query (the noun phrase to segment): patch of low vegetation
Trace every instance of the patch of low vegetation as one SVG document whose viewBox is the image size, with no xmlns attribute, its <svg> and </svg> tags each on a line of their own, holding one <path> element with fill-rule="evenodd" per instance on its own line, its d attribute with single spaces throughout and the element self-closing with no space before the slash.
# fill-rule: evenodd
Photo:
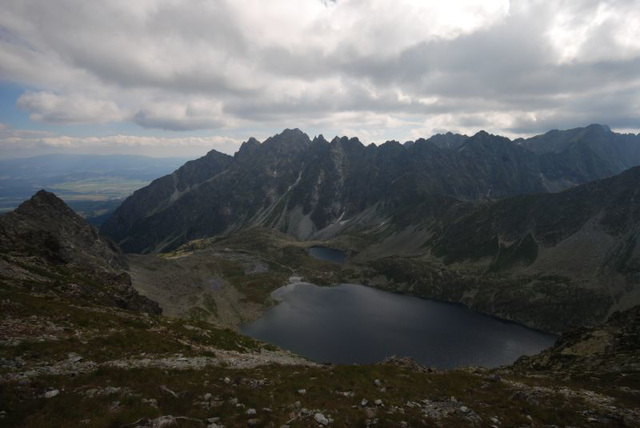
<svg viewBox="0 0 640 428">
<path fill-rule="evenodd" d="M 482 370 L 461 370 L 442 373 L 416 370 L 410 367 L 383 364 L 366 366 L 306 367 L 270 365 L 253 369 L 238 369 L 213 367 L 202 370 L 169 371 L 156 369 L 132 369 L 106 368 L 73 377 L 63 376 L 49 376 L 24 384 L 3 384 L 0 397 L 7 407 L 6 426 L 42 427 L 47 426 L 74 426 L 82 423 L 94 427 L 123 426 L 144 418 L 152 420 L 168 415 L 179 416 L 179 426 L 205 426 L 210 422 L 232 426 L 283 426 L 316 426 L 316 415 L 321 414 L 331 426 L 366 426 L 374 423 L 381 426 L 400 426 L 403 422 L 409 426 L 538 426 L 564 426 L 587 423 L 597 426 L 629 426 L 634 421 L 612 415 L 594 401 L 599 397 L 594 393 L 585 395 L 569 386 L 548 388 L 538 380 L 504 378 Z M 49 391 L 59 391 L 53 398 L 42 398 Z"/>
</svg>

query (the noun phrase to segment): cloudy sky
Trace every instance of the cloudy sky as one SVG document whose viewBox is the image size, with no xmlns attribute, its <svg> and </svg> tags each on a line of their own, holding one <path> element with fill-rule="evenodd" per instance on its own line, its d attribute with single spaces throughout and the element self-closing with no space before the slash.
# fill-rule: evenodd
<svg viewBox="0 0 640 428">
<path fill-rule="evenodd" d="M 358 136 L 365 143 L 394 139 L 403 141 L 444 131 L 472 134 L 481 129 L 512 137 L 539 133 L 554 128 L 571 128 L 595 122 L 609 124 L 615 131 L 640 132 L 640 0 L 460 0 L 456 1 L 400 0 L 55 0 L 0 0 L 0 158 L 54 151 L 143 153 L 151 155 L 200 155 L 212 148 L 231 153 L 250 135 L 262 139 L 288 127 L 299 127 L 309 134 Z"/>
</svg>

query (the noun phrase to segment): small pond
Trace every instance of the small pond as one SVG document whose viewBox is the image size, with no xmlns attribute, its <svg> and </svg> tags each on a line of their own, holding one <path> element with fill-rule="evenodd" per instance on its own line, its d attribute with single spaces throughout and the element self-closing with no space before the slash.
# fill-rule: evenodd
<svg viewBox="0 0 640 428">
<path fill-rule="evenodd" d="M 339 264 L 343 264 L 346 258 L 346 254 L 344 251 L 332 248 L 321 246 L 314 246 L 309 248 L 309 254 L 314 258 Z"/>
</svg>

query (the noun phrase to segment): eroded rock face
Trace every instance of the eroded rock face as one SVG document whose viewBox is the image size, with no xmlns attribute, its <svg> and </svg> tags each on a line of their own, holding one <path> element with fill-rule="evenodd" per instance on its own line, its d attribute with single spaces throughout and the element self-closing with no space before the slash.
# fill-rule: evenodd
<svg viewBox="0 0 640 428">
<path fill-rule="evenodd" d="M 100 235 L 98 231 L 72 210 L 60 199 L 52 193 L 41 190 L 14 211 L 0 217 L 0 251 L 3 255 L 0 265 L 3 276 L 11 279 L 9 284 L 41 292 L 48 292 L 123 308 L 153 313 L 161 313 L 160 308 L 156 303 L 138 294 L 131 286 L 131 279 L 125 271 L 127 267 L 126 258 L 112 241 Z"/>
</svg>

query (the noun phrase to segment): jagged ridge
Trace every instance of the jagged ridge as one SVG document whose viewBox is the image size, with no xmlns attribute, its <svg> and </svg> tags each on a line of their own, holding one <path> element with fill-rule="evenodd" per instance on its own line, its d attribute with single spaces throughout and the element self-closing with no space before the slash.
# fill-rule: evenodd
<svg viewBox="0 0 640 428">
<path fill-rule="evenodd" d="M 563 140 L 555 134 L 515 142 L 482 131 L 471 137 L 450 134 L 403 145 L 393 141 L 377 146 L 365 146 L 355 138 L 336 138 L 329 142 L 320 136 L 312 140 L 299 129 L 287 130 L 260 143 L 254 139 L 247 140 L 233 158 L 213 152 L 206 156 L 220 159 L 215 168 L 195 177 L 191 184 L 179 192 L 175 191 L 175 175 L 164 177 L 132 195 L 102 228 L 128 252 L 149 252 L 170 250 L 190 240 L 258 226 L 271 227 L 302 239 L 334 236 L 344 230 L 366 229 L 386 220 L 400 209 L 414 206 L 434 195 L 443 195 L 469 201 L 496 199 L 522 194 L 556 191 L 621 172 L 626 167 L 640 164 L 640 150 L 622 150 L 620 145 L 640 147 L 638 136 L 622 136 L 598 125 L 565 135 L 573 141 L 552 151 L 545 149 L 538 153 L 531 149 L 550 139 Z M 624 162 L 613 162 L 617 155 L 625 158 Z"/>
</svg>

